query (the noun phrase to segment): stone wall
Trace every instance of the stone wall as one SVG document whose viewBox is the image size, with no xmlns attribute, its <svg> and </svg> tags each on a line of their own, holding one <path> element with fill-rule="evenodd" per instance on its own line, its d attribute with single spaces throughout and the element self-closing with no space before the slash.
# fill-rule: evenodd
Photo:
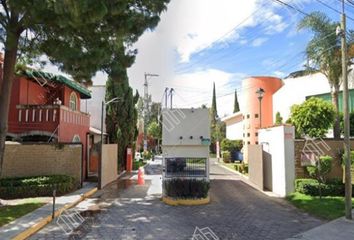
<svg viewBox="0 0 354 240">
<path fill-rule="evenodd" d="M 49 175 L 62 174 L 71 176 L 81 182 L 82 154 L 82 144 L 6 144 L 3 166 L 3 171 L 1 177 L 21 177 L 45 175 Z"/>
<path fill-rule="evenodd" d="M 118 162 L 117 158 L 118 154 L 117 153 L 118 151 L 117 144 L 104 144 L 103 146 L 102 161 L 102 177 L 101 184 L 102 188 L 105 186 L 118 178 Z"/>
<path fill-rule="evenodd" d="M 329 147 L 327 148 L 322 142 L 317 142 L 317 146 L 319 146 L 319 151 L 325 155 L 329 155 L 333 157 L 332 168 L 331 172 L 329 173 L 328 178 L 337 178 L 342 179 L 343 175 L 343 169 L 341 164 L 342 160 L 341 158 L 343 151 L 343 140 L 323 139 L 324 143 Z M 301 155 L 303 151 L 306 141 L 302 139 L 300 140 L 295 140 L 295 172 L 296 178 L 301 178 L 308 177 L 308 174 L 304 166 L 301 165 Z M 354 150 L 354 142 L 352 139 L 351 144 L 351 149 Z M 308 142 L 307 144 L 312 144 Z"/>
</svg>

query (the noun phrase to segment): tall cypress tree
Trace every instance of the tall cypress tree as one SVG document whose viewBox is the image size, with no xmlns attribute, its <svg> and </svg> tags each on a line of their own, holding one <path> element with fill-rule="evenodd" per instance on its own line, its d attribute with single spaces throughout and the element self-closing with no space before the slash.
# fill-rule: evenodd
<svg viewBox="0 0 354 240">
<path fill-rule="evenodd" d="M 126 165 L 126 150 L 128 147 L 135 148 L 134 144 L 138 134 L 137 123 L 138 114 L 135 106 L 139 98 L 139 94 L 136 92 L 134 96 L 132 88 L 129 85 L 126 68 L 122 67 L 121 69 L 117 69 L 110 75 L 106 85 L 106 101 L 119 96 L 120 102 L 112 103 L 106 107 L 106 130 L 109 135 L 111 141 L 118 144 L 118 165 L 120 170 L 125 169 Z"/>
<path fill-rule="evenodd" d="M 235 113 L 240 111 L 239 104 L 237 96 L 237 90 L 235 89 L 234 104 L 234 108 L 233 113 Z"/>
<path fill-rule="evenodd" d="M 218 116 L 217 111 L 216 96 L 215 81 L 213 84 L 213 89 L 212 106 L 210 112 L 211 113 L 211 117 L 212 125 L 215 125 L 217 116 Z"/>
</svg>

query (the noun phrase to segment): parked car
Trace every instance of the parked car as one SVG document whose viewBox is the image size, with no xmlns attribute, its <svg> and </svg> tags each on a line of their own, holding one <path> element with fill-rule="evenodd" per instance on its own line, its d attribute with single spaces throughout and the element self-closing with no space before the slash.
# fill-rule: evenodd
<svg viewBox="0 0 354 240">
<path fill-rule="evenodd" d="M 166 164 L 167 172 L 174 172 L 183 171 L 186 166 L 186 159 L 184 158 L 169 158 L 167 159 L 166 160 Z"/>
</svg>

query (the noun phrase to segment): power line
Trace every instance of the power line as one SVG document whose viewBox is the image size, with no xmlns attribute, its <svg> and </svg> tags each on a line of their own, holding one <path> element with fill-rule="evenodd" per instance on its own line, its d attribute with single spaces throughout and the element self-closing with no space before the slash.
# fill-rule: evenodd
<svg viewBox="0 0 354 240">
<path fill-rule="evenodd" d="M 342 14 L 342 13 L 328 4 L 324 2 L 321 0 L 316 0 L 317 2 L 328 8 L 337 13 Z M 347 15 L 347 18 L 353 21 L 354 21 L 354 19 Z"/>
<path fill-rule="evenodd" d="M 310 16 L 310 15 L 298 8 L 288 3 L 284 2 L 280 0 L 273 0 L 273 2 L 275 2 L 279 4 L 283 5 L 296 11 L 306 16 Z"/>
</svg>

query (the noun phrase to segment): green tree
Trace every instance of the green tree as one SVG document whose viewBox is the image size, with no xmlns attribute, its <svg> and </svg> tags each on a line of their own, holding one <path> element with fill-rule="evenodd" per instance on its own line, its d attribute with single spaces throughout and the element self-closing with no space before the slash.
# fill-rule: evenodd
<svg viewBox="0 0 354 240">
<path fill-rule="evenodd" d="M 153 138 L 157 140 L 161 139 L 162 135 L 162 130 L 160 124 L 156 121 L 152 121 L 149 125 L 147 130 L 148 134 L 149 135 Z"/>
<path fill-rule="evenodd" d="M 106 3 L 107 1 L 102 0 L 92 1 L 79 0 L 75 1 L 51 1 L 47 0 L 39 1 L 30 0 L 26 1 L 1 1 L 0 6 L 0 40 L 4 47 L 5 52 L 3 70 L 3 79 L 0 83 L 0 110 L 1 114 L 0 121 L 0 175 L 2 171 L 3 158 L 5 147 L 5 143 L 8 127 L 8 118 L 10 97 L 14 76 L 17 59 L 21 52 L 30 58 L 34 55 L 39 55 L 43 53 L 38 47 L 42 43 L 46 42 L 48 38 L 60 38 L 62 34 L 69 30 L 74 33 L 87 26 L 101 21 L 108 9 Z M 57 45 L 51 45 L 52 50 L 55 51 Z M 58 31 L 51 31 L 55 29 Z"/>
<path fill-rule="evenodd" d="M 291 108 L 291 122 L 295 127 L 297 132 L 302 135 L 306 135 L 312 137 L 323 137 L 327 133 L 328 129 L 332 126 L 335 114 L 334 110 L 333 105 L 326 101 L 321 99 L 312 97 L 300 105 L 293 105 Z"/>
<path fill-rule="evenodd" d="M 69 1 L 41 1 L 39 5 L 37 1 L 31 0 L 27 1 L 1 1 L 0 25 L 2 38 L 5 48 L 4 71 L 3 80 L 0 86 L 0 109 L 2 113 L 0 119 L 0 166 L 1 168 L 5 144 L 4 143 L 7 132 L 7 123 L 10 94 L 16 58 L 20 49 L 24 59 L 31 59 L 46 54 L 51 62 L 57 65 L 62 70 L 72 75 L 75 80 L 89 84 L 93 75 L 99 70 L 104 71 L 108 74 L 111 81 L 118 81 L 123 76 L 120 69 L 130 67 L 133 63 L 136 50 L 131 48 L 132 45 L 146 29 L 155 27 L 159 21 L 159 15 L 166 7 L 169 0 L 148 1 L 120 0 L 103 0 L 89 1 L 85 0 Z"/>
<path fill-rule="evenodd" d="M 106 110 L 106 130 L 109 135 L 110 140 L 115 143 L 118 143 L 118 157 L 119 169 L 125 169 L 126 149 L 129 147 L 135 149 L 134 144 L 138 134 L 137 123 L 138 114 L 135 106 L 139 98 L 139 94 L 136 92 L 134 96 L 132 88 L 129 85 L 126 69 L 122 68 L 119 76 L 115 72 L 115 78 L 109 78 L 106 84 L 106 101 L 119 96 L 120 101 L 107 105 Z"/>
<path fill-rule="evenodd" d="M 239 112 L 240 110 L 239 104 L 237 96 L 237 90 L 235 90 L 234 99 L 234 108 L 233 113 Z"/>
<path fill-rule="evenodd" d="M 298 30 L 307 29 L 313 32 L 313 37 L 307 45 L 306 50 L 307 59 L 311 61 L 316 69 L 317 69 L 327 77 L 331 90 L 332 102 L 336 113 L 333 125 L 333 130 L 334 138 L 340 138 L 340 128 L 339 105 L 338 97 L 340 88 L 342 71 L 341 52 L 341 44 L 340 39 L 336 35 L 336 29 L 340 24 L 331 20 L 328 16 L 320 12 L 314 12 L 309 15 L 304 17 L 298 24 Z M 353 34 L 348 34 L 349 43 L 353 43 Z"/>
<path fill-rule="evenodd" d="M 330 172 L 332 168 L 332 163 L 333 159 L 331 156 L 325 155 L 327 156 L 320 156 L 318 160 L 316 161 L 315 165 L 307 166 L 306 169 L 311 177 L 315 178 L 318 180 L 319 184 L 319 190 L 320 198 L 322 197 L 321 184 L 327 183 L 326 182 L 326 175 Z"/>
<path fill-rule="evenodd" d="M 278 112 L 276 113 L 276 117 L 275 124 L 277 125 L 281 125 L 283 122 L 283 118 L 281 116 L 280 112 Z"/>
</svg>

